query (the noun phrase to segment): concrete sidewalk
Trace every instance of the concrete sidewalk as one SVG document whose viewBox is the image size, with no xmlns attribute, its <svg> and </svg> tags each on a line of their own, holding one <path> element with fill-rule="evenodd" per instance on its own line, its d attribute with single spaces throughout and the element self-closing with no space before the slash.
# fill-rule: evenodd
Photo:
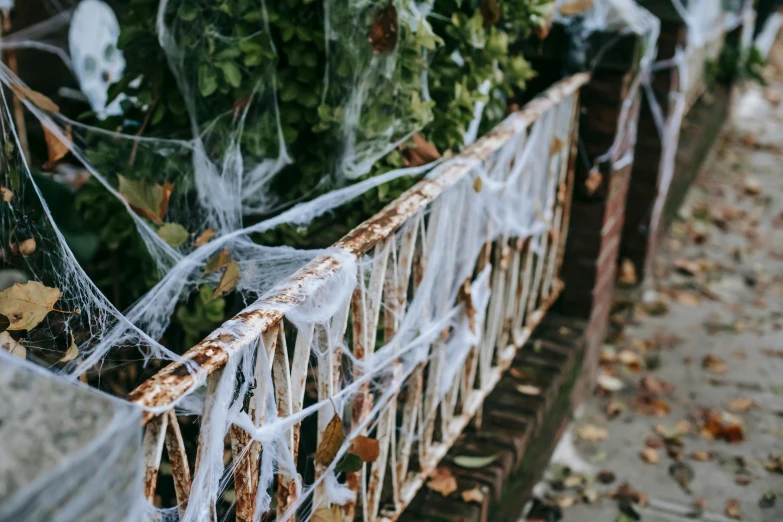
<svg viewBox="0 0 783 522">
<path fill-rule="evenodd" d="M 587 399 L 551 466 L 548 482 L 539 485 L 538 492 L 547 504 L 560 506 L 564 522 L 661 521 L 689 520 L 783 522 L 783 102 L 783 50 L 779 41 L 770 58 L 769 87 L 748 86 L 713 156 L 694 185 L 658 256 L 655 291 L 648 291 L 622 335 L 608 341 L 604 349 L 600 382 L 596 394 Z M 558 520 L 553 511 L 544 509 L 536 520 Z M 561 467 L 564 462 L 576 469 L 569 474 Z"/>
</svg>

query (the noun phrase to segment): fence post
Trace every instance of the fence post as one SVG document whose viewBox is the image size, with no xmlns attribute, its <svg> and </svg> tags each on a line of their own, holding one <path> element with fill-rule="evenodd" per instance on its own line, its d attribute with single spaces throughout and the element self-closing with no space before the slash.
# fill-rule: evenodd
<svg viewBox="0 0 783 522">
<path fill-rule="evenodd" d="M 561 275 L 565 288 L 554 310 L 562 316 L 588 322 L 585 333 L 586 352 L 582 377 L 574 392 L 575 397 L 579 397 L 594 378 L 601 347 L 606 333 L 615 278 L 620 239 L 625 213 L 626 196 L 632 165 L 640 98 L 637 80 L 641 53 L 641 38 L 635 35 L 606 31 L 593 32 L 586 41 L 579 39 L 579 30 L 571 31 L 557 24 L 543 43 L 528 45 L 526 55 L 536 71 L 542 71 L 536 81 L 547 84 L 574 67 L 590 65 L 592 78 L 582 89 L 579 128 L 579 149 L 574 167 L 575 181 L 570 223 Z"/>
<path fill-rule="evenodd" d="M 654 205 L 658 196 L 664 145 L 652 111 L 649 98 L 646 92 L 642 97 L 637 140 L 635 147 L 635 162 L 631 173 L 627 200 L 634 202 L 628 207 L 622 232 L 619 261 L 628 260 L 634 265 L 637 282 L 643 280 L 650 256 L 655 249 L 656 230 L 650 230 Z M 660 19 L 661 23 L 657 49 L 656 63 L 665 63 L 674 60 L 677 48 L 686 46 L 687 26 L 669 0 L 641 0 L 640 4 Z M 673 108 L 671 94 L 678 90 L 680 79 L 678 68 L 674 66 L 667 66 L 655 72 L 652 79 L 651 88 L 663 118 L 667 119 Z"/>
</svg>

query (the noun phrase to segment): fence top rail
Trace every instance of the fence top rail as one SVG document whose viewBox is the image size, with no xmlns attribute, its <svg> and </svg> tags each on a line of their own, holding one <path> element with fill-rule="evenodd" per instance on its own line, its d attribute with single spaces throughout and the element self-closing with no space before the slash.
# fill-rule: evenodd
<svg viewBox="0 0 783 522">
<path fill-rule="evenodd" d="M 538 120 L 540 116 L 578 90 L 589 80 L 589 73 L 579 73 L 557 82 L 474 143 L 468 146 L 442 169 L 439 175 L 420 181 L 372 217 L 355 228 L 333 246 L 336 254 L 320 256 L 307 264 L 275 288 L 272 292 L 229 320 L 184 354 L 181 361 L 173 362 L 145 381 L 128 395 L 128 400 L 146 409 L 143 419 L 144 423 L 173 406 L 177 400 L 194 387 L 203 383 L 207 376 L 223 367 L 231 356 L 257 340 L 284 317 L 286 313 L 305 301 L 313 290 L 335 275 L 342 267 L 338 251 L 359 259 L 380 241 L 390 236 L 405 222 L 470 172 L 477 162 L 486 160 L 516 133 Z"/>
</svg>

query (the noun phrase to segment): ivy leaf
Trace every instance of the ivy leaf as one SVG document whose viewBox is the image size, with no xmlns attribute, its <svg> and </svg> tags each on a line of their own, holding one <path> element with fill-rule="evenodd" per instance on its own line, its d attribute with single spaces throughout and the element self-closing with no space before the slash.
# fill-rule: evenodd
<svg viewBox="0 0 783 522">
<path fill-rule="evenodd" d="M 130 180 L 118 174 L 119 184 L 119 192 L 130 206 L 140 215 L 147 218 L 157 224 L 162 224 L 162 221 L 167 212 L 169 199 L 174 187 L 170 182 L 165 182 L 162 186 L 159 184 L 152 185 L 140 181 Z"/>
<path fill-rule="evenodd" d="M 199 67 L 198 78 L 198 83 L 200 94 L 204 97 L 208 97 L 216 91 L 218 86 L 216 73 L 212 68 L 207 65 L 202 65 Z"/>
<path fill-rule="evenodd" d="M 26 349 L 23 345 L 12 338 L 10 334 L 6 331 L 0 333 L 0 349 L 4 350 L 14 356 L 24 359 L 26 358 Z"/>
<path fill-rule="evenodd" d="M 335 472 L 344 472 L 349 473 L 356 472 L 362 469 L 363 461 L 358 455 L 351 453 L 347 453 L 338 463 L 335 467 Z"/>
<path fill-rule="evenodd" d="M 55 167 L 69 152 L 68 143 L 72 143 L 72 132 L 71 125 L 67 124 L 65 131 L 65 138 L 67 143 L 62 141 L 44 125 L 42 125 L 46 145 L 48 154 L 48 159 L 41 168 L 45 171 L 52 171 Z"/>
<path fill-rule="evenodd" d="M 498 455 L 492 455 L 490 456 L 458 456 L 454 458 L 454 464 L 464 468 L 472 469 L 483 468 L 498 459 Z"/>
<path fill-rule="evenodd" d="M 181 246 L 189 238 L 189 232 L 181 225 L 177 223 L 165 223 L 158 229 L 157 233 L 166 243 L 175 248 Z"/>
<path fill-rule="evenodd" d="M 31 281 L 24 284 L 16 283 L 12 287 L 0 292 L 0 313 L 8 318 L 10 322 L 7 330 L 31 330 L 41 323 L 47 314 L 54 310 L 53 306 L 61 296 L 61 291 L 57 288 L 48 287 L 36 281 Z"/>
<path fill-rule="evenodd" d="M 331 464 L 340 448 L 345 440 L 345 436 L 341 419 L 336 412 L 326 427 L 321 442 L 318 446 L 315 456 L 315 462 L 327 467 Z"/>
<path fill-rule="evenodd" d="M 225 249 L 217 255 L 211 258 L 207 263 L 205 267 L 205 271 L 204 275 L 208 275 L 212 273 L 216 272 L 227 265 L 229 261 L 228 253 L 229 254 L 228 249 Z"/>
<path fill-rule="evenodd" d="M 216 289 L 213 294 L 213 299 L 231 291 L 236 286 L 240 273 L 239 263 L 235 260 L 229 261 Z"/>
<path fill-rule="evenodd" d="M 63 357 L 58 362 L 68 362 L 72 360 L 79 356 L 79 351 L 72 332 L 71 331 L 70 337 L 71 335 L 71 342 L 69 347 L 67 351 Z"/>
<path fill-rule="evenodd" d="M 198 247 L 202 246 L 211 240 L 215 235 L 215 230 L 211 228 L 208 228 L 199 235 L 194 242 L 194 246 Z"/>
</svg>

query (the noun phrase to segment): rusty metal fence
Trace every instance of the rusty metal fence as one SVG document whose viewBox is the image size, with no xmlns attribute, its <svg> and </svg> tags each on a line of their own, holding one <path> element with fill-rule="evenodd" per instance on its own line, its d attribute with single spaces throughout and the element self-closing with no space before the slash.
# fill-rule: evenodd
<svg viewBox="0 0 783 522">
<path fill-rule="evenodd" d="M 392 397 L 371 428 L 381 447 L 377 460 L 363 464 L 362 470 L 345 474 L 344 482 L 356 496 L 340 508 L 344 520 L 378 521 L 396 519 L 482 405 L 520 348 L 562 290 L 559 275 L 569 218 L 579 114 L 579 89 L 589 78 L 582 73 L 560 81 L 466 149 L 437 176 L 426 178 L 334 245 L 360 261 L 369 254 L 369 276 L 356 287 L 348 304 L 331 319 L 331 331 L 350 352 L 351 360 L 360 362 L 372 356 L 375 349 L 393 339 L 416 294 L 432 248 L 433 221 L 438 201 L 461 184 L 471 183 L 474 191 L 481 191 L 480 181 L 471 180 L 476 162 L 491 163 L 497 172 L 503 148 L 522 143 L 545 115 L 550 123 L 541 131 L 546 148 L 532 152 L 547 159 L 537 163 L 556 190 L 542 194 L 537 212 L 545 216 L 545 226 L 525 238 L 488 232 L 475 267 L 456 299 L 462 303 L 477 339 L 451 376 L 446 391 L 440 390 L 446 365 L 449 327 L 427 346 L 428 357 L 404 376 L 393 369 L 380 385 Z M 190 498 L 194 449 L 186 443 L 172 405 L 196 385 L 205 387 L 202 425 L 222 405 L 214 400 L 220 377 L 230 360 L 249 346 L 261 346 L 266 352 L 273 390 L 261 390 L 266 380 L 258 374 L 243 407 L 255 426 L 264 426 L 265 396 L 273 396 L 279 419 L 295 415 L 302 410 L 308 385 L 320 401 L 329 400 L 339 388 L 346 362 L 340 349 L 311 364 L 312 344 L 325 334 L 316 327 L 295 329 L 285 315 L 307 302 L 314 281 L 330 281 L 340 270 L 340 260 L 322 255 L 294 274 L 279 293 L 231 320 L 234 334 L 216 331 L 186 353 L 184 359 L 196 363 L 192 368 L 181 362 L 171 364 L 138 387 L 129 397 L 132 402 L 161 413 L 145 415 L 145 492 L 150 501 L 155 497 L 162 461 L 172 477 L 180 514 L 194 498 Z M 234 424 L 224 442 L 226 459 L 233 462 L 233 487 L 219 488 L 209 502 L 215 514 L 219 503 L 231 503 L 236 521 L 254 520 L 258 491 L 262 443 Z M 330 411 L 318 412 L 317 429 L 303 429 L 299 421 L 286 428 L 285 441 L 296 462 L 304 462 L 300 454 L 319 446 L 329 423 Z M 297 515 L 289 507 L 302 500 L 293 473 L 277 470 L 270 494 L 277 497 L 272 510 L 290 521 Z M 368 382 L 354 394 L 342 422 L 350 428 L 363 425 L 377 398 Z M 489 298 L 485 311 L 486 319 L 475 325 L 471 286 L 484 269 Z M 325 466 L 305 459 L 314 470 L 296 469 L 299 476 L 324 474 Z M 309 491 L 309 506 L 318 506 L 324 494 L 321 486 Z M 198 453 L 208 436 L 202 432 L 198 438 Z M 362 373 L 361 364 L 353 364 L 353 378 Z M 501 168 L 511 172 L 515 155 Z M 439 266 L 445 277 L 456 268 Z M 454 241 L 466 240 L 456 233 Z"/>
</svg>

